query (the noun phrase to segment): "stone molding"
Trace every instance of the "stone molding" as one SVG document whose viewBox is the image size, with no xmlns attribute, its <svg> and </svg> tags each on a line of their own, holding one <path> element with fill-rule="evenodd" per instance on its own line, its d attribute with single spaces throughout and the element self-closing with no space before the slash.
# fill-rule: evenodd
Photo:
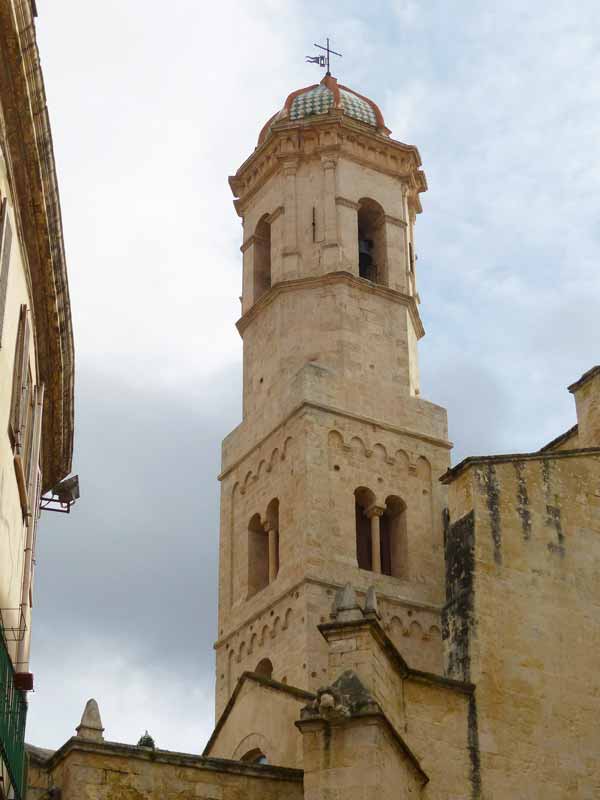
<svg viewBox="0 0 600 800">
<path fill-rule="evenodd" d="M 336 204 L 340 206 L 349 208 L 353 210 L 358 211 L 359 207 L 360 207 L 359 203 L 348 199 L 341 196 L 336 196 L 335 200 Z"/>
<path fill-rule="evenodd" d="M 244 241 L 240 247 L 240 251 L 243 253 L 258 241 L 264 240 L 264 237 L 257 236 L 256 234 L 252 234 Z M 280 216 L 286 212 L 284 206 L 278 206 L 273 213 L 267 216 L 267 223 L 270 225 Z"/>
<path fill-rule="evenodd" d="M 384 219 L 385 223 L 395 225 L 404 228 L 408 228 L 407 222 L 399 218 L 385 214 Z"/>
<path fill-rule="evenodd" d="M 305 690 L 262 676 L 250 671 L 244 671 L 239 678 L 233 691 L 224 709 L 216 723 L 215 727 L 202 753 L 202 758 L 207 758 L 237 699 L 244 685 L 247 681 L 251 681 L 268 688 L 288 694 L 294 697 L 300 701 L 312 701 L 316 698 L 314 694 Z"/>
<path fill-rule="evenodd" d="M 596 365 L 585 372 L 578 380 L 571 384 L 567 388 L 570 393 L 574 393 L 580 388 L 593 378 L 600 374 L 600 365 Z"/>
<path fill-rule="evenodd" d="M 427 181 L 421 169 L 421 159 L 417 148 L 364 128 L 361 124 L 343 114 L 337 116 L 332 114 L 325 117 L 291 122 L 283 120 L 273 126 L 271 134 L 240 167 L 234 176 L 230 176 L 229 183 L 235 198 L 234 204 L 241 217 L 248 202 L 272 175 L 284 168 L 284 164 L 295 157 L 300 165 L 303 160 L 323 159 L 335 161 L 340 156 L 391 176 L 402 177 L 405 181 L 410 203 L 416 214 L 422 210 L 418 194 L 427 190 Z"/>
<path fill-rule="evenodd" d="M 288 588 L 281 592 L 269 603 L 264 606 L 227 633 L 217 639 L 213 645 L 214 649 L 221 647 L 267 612 L 274 608 L 289 595 L 306 585 L 316 586 L 336 592 L 343 588 L 343 584 L 339 584 L 322 580 L 313 576 L 307 575 Z M 396 594 L 388 594 L 378 589 L 377 594 L 379 599 L 411 609 L 430 612 L 440 616 L 444 607 L 400 597 Z M 358 589 L 359 594 L 367 592 Z"/>
<path fill-rule="evenodd" d="M 304 771 L 292 768 L 268 765 L 256 765 L 252 763 L 165 750 L 144 748 L 140 746 L 108 741 L 102 742 L 93 742 L 72 737 L 46 760 L 36 757 L 48 770 L 52 770 L 72 752 L 83 752 L 122 757 L 175 765 L 187 768 L 195 768 L 208 771 L 269 778 L 278 780 L 302 782 Z"/>
<path fill-rule="evenodd" d="M 234 470 L 247 458 L 268 440 L 271 436 L 282 428 L 304 409 L 309 408 L 328 413 L 335 416 L 340 416 L 388 431 L 395 434 L 399 434 L 450 450 L 454 446 L 451 441 L 427 435 L 417 431 L 354 413 L 321 403 L 305 400 L 293 408 L 272 430 L 246 451 L 232 464 L 221 471 L 217 478 L 220 482 Z"/>
<path fill-rule="evenodd" d="M 569 450 L 550 450 L 538 451 L 531 453 L 509 454 L 468 457 L 464 459 L 455 466 L 446 471 L 439 479 L 442 483 L 447 485 L 470 467 L 488 463 L 499 464 L 510 463 L 514 461 L 542 461 L 552 459 L 572 458 L 581 456 L 592 455 L 600 456 L 600 447 L 592 447 L 588 448 L 581 448 Z"/>
<path fill-rule="evenodd" d="M 285 213 L 285 209 L 284 206 L 279 206 L 268 216 L 267 221 L 269 225 L 272 225 L 279 217 Z"/>
<path fill-rule="evenodd" d="M 282 292 L 316 288 L 332 284 L 343 283 L 360 289 L 368 293 L 375 294 L 407 307 L 418 339 L 422 338 L 426 333 L 422 323 L 415 298 L 411 296 L 385 286 L 358 277 L 349 272 L 343 271 L 337 271 L 318 276 L 312 276 L 294 279 L 274 284 L 236 323 L 237 330 L 242 336 L 245 329 L 261 312 L 263 308 L 269 305 Z"/>
<path fill-rule="evenodd" d="M 401 678 L 415 680 L 420 683 L 440 686 L 457 692 L 461 694 L 472 695 L 475 691 L 475 684 L 415 669 L 409 666 L 392 641 L 387 635 L 378 619 L 374 615 L 357 620 L 323 623 L 317 627 L 327 642 L 329 636 L 343 630 L 348 632 L 368 630 L 378 644 L 385 653 Z"/>
</svg>

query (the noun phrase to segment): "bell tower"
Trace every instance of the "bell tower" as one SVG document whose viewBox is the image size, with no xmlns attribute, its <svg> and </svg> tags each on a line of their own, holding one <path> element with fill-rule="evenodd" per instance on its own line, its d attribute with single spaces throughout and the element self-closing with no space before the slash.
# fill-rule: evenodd
<svg viewBox="0 0 600 800">
<path fill-rule="evenodd" d="M 414 227 L 426 182 L 417 148 L 392 139 L 377 105 L 326 75 L 321 83 L 290 93 L 284 105 L 263 127 L 255 150 L 230 180 L 237 212 L 243 220 L 243 284 L 238 329 L 243 341 L 243 421 L 223 442 L 222 456 L 218 639 L 216 643 L 216 709 L 220 715 L 243 671 L 252 671 L 312 692 L 322 683 L 326 668 L 326 645 L 316 626 L 328 620 L 335 592 L 349 581 L 360 593 L 375 585 L 384 626 L 414 667 L 443 673 L 439 610 L 444 599 L 442 511 L 445 491 L 438 478 L 449 466 L 446 411 L 420 398 L 417 343 L 423 335 L 415 268 Z"/>
</svg>

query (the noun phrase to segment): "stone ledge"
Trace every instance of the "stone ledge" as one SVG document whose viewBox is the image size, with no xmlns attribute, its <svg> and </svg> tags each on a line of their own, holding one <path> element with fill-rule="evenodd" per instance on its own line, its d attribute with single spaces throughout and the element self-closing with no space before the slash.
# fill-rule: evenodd
<svg viewBox="0 0 600 800">
<path fill-rule="evenodd" d="M 29 750 L 46 769 L 52 769 L 70 753 L 75 751 L 117 756 L 199 769 L 208 771 L 258 777 L 267 777 L 272 779 L 303 782 L 303 771 L 291 768 L 249 763 L 220 758 L 156 749 L 155 750 L 117 742 L 94 742 L 72 737 L 46 759 L 41 758 L 39 748 L 34 748 L 37 752 L 33 753 Z"/>
<path fill-rule="evenodd" d="M 542 461 L 548 459 L 555 459 L 570 458 L 588 455 L 600 455 L 600 447 L 591 447 L 589 448 L 581 448 L 569 450 L 547 450 L 524 453 L 467 457 L 454 467 L 451 468 L 438 479 L 443 483 L 447 485 L 470 467 L 481 464 L 497 464 L 510 463 L 516 461 Z"/>
<path fill-rule="evenodd" d="M 371 294 L 375 294 L 395 302 L 408 308 L 418 340 L 426 334 L 419 313 L 417 303 L 414 297 L 383 285 L 359 277 L 348 271 L 341 270 L 318 276 L 311 276 L 293 279 L 276 283 L 255 302 L 245 314 L 236 322 L 236 327 L 241 335 L 258 314 L 280 294 L 284 292 L 316 288 L 330 284 L 343 283 Z M 333 243 L 336 247 L 338 243 Z"/>
</svg>

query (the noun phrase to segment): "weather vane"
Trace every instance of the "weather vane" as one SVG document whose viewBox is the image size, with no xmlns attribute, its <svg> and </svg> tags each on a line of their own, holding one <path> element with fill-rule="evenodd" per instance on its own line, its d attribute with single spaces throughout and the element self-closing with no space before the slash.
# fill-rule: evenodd
<svg viewBox="0 0 600 800">
<path fill-rule="evenodd" d="M 310 63 L 315 63 L 322 67 L 326 67 L 327 69 L 326 75 L 330 75 L 330 55 L 333 54 L 342 57 L 342 54 L 332 50 L 330 47 L 330 41 L 328 37 L 326 40 L 327 43 L 325 47 L 315 43 L 314 46 L 326 52 L 326 55 L 306 56 L 306 61 Z"/>
</svg>

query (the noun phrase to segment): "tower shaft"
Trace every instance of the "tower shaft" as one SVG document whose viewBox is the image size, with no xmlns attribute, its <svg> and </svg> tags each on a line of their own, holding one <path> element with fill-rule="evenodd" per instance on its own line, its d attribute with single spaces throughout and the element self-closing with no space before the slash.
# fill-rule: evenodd
<svg viewBox="0 0 600 800">
<path fill-rule="evenodd" d="M 262 143 L 230 181 L 244 228 L 242 315 L 237 325 L 244 342 L 243 421 L 224 441 L 222 457 L 219 604 L 219 637 L 217 641 L 217 713 L 221 713 L 241 674 L 248 669 L 311 691 L 321 684 L 326 668 L 326 647 L 316 625 L 327 620 L 335 591 L 349 580 L 360 592 L 375 584 L 384 621 L 393 636 L 404 636 L 403 650 L 414 649 L 416 666 L 441 670 L 442 650 L 439 615 L 443 583 L 442 487 L 437 480 L 450 464 L 445 410 L 420 399 L 416 341 L 423 335 L 416 284 L 413 234 L 420 193 L 427 187 L 416 148 L 390 140 L 386 128 L 367 125 L 335 105 L 325 114 L 294 119 L 294 99 L 287 115 L 273 123 Z"/>
</svg>

